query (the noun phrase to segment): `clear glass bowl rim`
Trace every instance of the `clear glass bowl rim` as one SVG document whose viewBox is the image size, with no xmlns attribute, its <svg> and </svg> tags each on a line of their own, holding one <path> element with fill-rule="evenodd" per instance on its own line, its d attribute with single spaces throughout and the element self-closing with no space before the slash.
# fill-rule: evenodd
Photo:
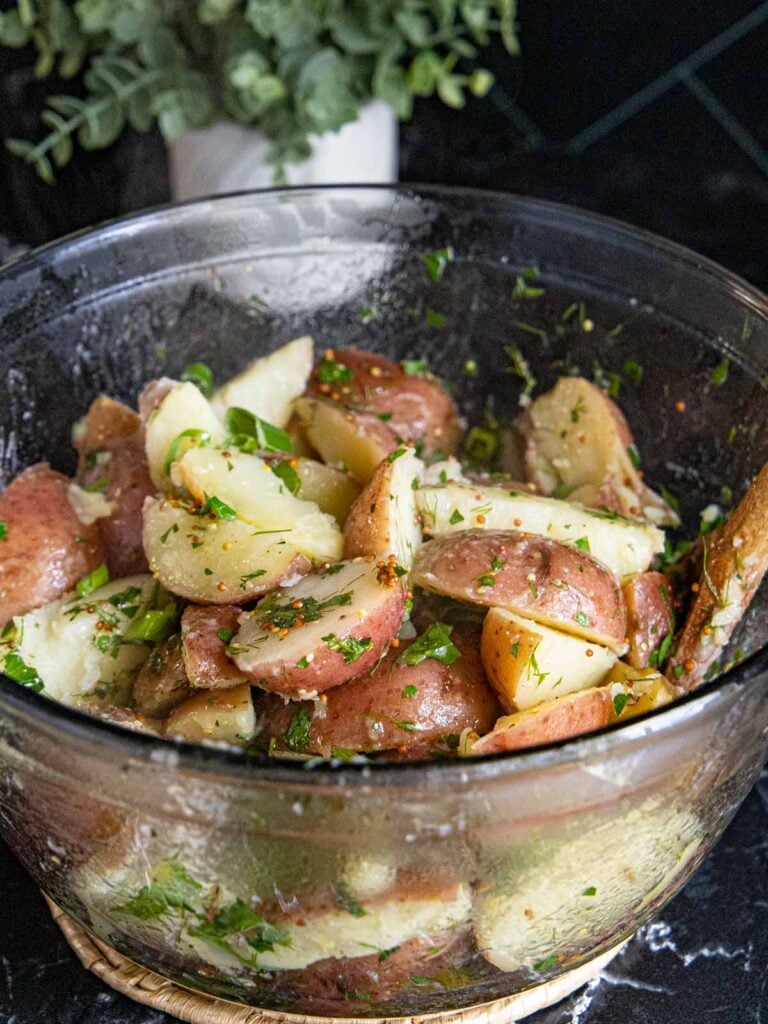
<svg viewBox="0 0 768 1024">
<path fill-rule="evenodd" d="M 534 771 L 582 760 L 593 754 L 607 755 L 611 749 L 641 741 L 645 735 L 674 732 L 695 716 L 718 711 L 741 687 L 768 672 L 768 644 L 745 661 L 675 702 L 641 716 L 583 736 L 515 751 L 459 761 L 377 762 L 279 761 L 237 749 L 184 743 L 128 730 L 52 700 L 19 685 L 0 673 L 0 709 L 7 708 L 94 746 L 118 749 L 125 758 L 164 764 L 173 755 L 179 769 L 219 776 L 248 776 L 259 781 L 307 786 L 334 784 L 374 786 L 413 784 L 439 777 L 446 783 L 468 784 L 519 772 Z M 625 238 L 668 262 L 680 263 L 725 287 L 762 317 L 768 320 L 768 297 L 737 274 L 686 247 L 622 221 L 573 206 L 499 191 L 476 188 L 402 183 L 396 186 L 387 184 L 302 186 L 240 191 L 212 197 L 160 205 L 74 232 L 16 257 L 0 267 L 0 284 L 65 256 L 76 259 L 79 251 L 114 244 L 146 227 L 162 228 L 183 214 L 240 201 L 268 203 L 327 195 L 402 194 L 405 198 L 450 199 L 503 204 L 544 220 L 556 219 L 565 228 L 595 228 L 607 238 Z"/>
</svg>

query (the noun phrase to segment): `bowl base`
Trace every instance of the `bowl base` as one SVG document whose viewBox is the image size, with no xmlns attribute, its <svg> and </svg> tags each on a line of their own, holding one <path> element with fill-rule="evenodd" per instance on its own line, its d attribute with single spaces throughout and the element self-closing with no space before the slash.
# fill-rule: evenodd
<svg viewBox="0 0 768 1024">
<path fill-rule="evenodd" d="M 139 1003 L 171 1015 L 188 1024 L 348 1024 L 361 1018 L 334 1018 L 292 1014 L 249 1007 L 185 988 L 131 961 L 89 933 L 46 896 L 46 900 L 53 918 L 83 965 L 112 988 Z M 620 943 L 604 953 L 557 978 L 503 999 L 447 1013 L 417 1015 L 405 1018 L 365 1018 L 365 1024 L 394 1024 L 395 1019 L 412 1024 L 511 1024 L 560 1001 L 591 980 L 619 953 L 626 943 Z"/>
</svg>

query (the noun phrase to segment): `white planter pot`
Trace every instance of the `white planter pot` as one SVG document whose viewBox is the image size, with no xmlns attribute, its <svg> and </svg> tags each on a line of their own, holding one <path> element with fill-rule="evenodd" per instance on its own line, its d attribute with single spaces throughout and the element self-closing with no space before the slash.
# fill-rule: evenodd
<svg viewBox="0 0 768 1024">
<path fill-rule="evenodd" d="M 168 145 L 172 194 L 174 200 L 184 200 L 209 195 L 272 186 L 274 169 L 266 160 L 270 142 L 256 129 L 222 121 L 204 130 L 190 131 Z M 364 106 L 357 121 L 345 125 L 339 132 L 312 137 L 313 154 L 307 161 L 286 167 L 288 183 L 294 185 L 370 183 L 390 183 L 398 180 L 398 131 L 397 118 L 383 101 L 372 101 Z"/>
</svg>

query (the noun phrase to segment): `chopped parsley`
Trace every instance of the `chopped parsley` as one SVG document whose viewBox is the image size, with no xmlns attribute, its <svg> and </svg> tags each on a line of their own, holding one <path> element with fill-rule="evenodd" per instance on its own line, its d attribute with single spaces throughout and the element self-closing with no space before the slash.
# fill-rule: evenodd
<svg viewBox="0 0 768 1024">
<path fill-rule="evenodd" d="M 591 886 L 582 891 L 582 896 L 588 897 L 592 897 L 596 896 L 597 892 L 597 888 L 595 886 Z"/>
<path fill-rule="evenodd" d="M 152 879 L 149 884 L 141 888 L 137 894 L 125 903 L 112 908 L 113 912 L 132 916 L 142 920 L 160 919 L 171 909 L 181 910 L 194 913 L 194 905 L 203 886 L 194 879 L 177 860 L 163 860 L 158 863 L 152 872 Z"/>
<path fill-rule="evenodd" d="M 222 628 L 217 631 L 217 636 L 220 640 L 226 644 L 230 642 L 235 632 L 231 629 L 226 628 Z"/>
<path fill-rule="evenodd" d="M 456 507 L 451 514 L 449 521 L 450 525 L 455 525 L 459 523 L 464 521 L 464 517 Z"/>
<path fill-rule="evenodd" d="M 397 660 L 399 664 L 403 664 L 411 666 L 420 664 L 428 657 L 447 665 L 453 664 L 460 656 L 460 652 L 450 639 L 454 627 L 441 622 L 437 622 L 432 624 L 415 640 L 403 652 Z"/>
<path fill-rule="evenodd" d="M 463 455 L 470 462 L 481 467 L 490 467 L 499 448 L 499 441 L 497 432 L 493 428 L 476 425 L 470 429 L 464 442 Z"/>
<path fill-rule="evenodd" d="M 543 971 L 547 970 L 556 964 L 558 960 L 557 956 L 551 953 L 550 955 L 539 961 L 533 965 L 533 970 L 538 971 Z"/>
<path fill-rule="evenodd" d="M 529 284 L 529 280 L 525 274 L 516 275 L 513 296 L 515 298 L 527 299 L 539 297 L 545 293 L 545 289 L 541 287 Z"/>
<path fill-rule="evenodd" d="M 660 489 L 660 493 L 665 502 L 678 514 L 680 510 L 680 502 L 663 484 Z"/>
<path fill-rule="evenodd" d="M 354 637 L 350 637 L 339 639 L 334 632 L 322 637 L 322 639 L 331 651 L 343 654 L 343 659 L 345 664 L 353 663 L 361 658 L 367 651 L 371 650 L 374 645 L 372 639 L 368 637 L 360 639 Z"/>
<path fill-rule="evenodd" d="M 578 538 L 574 542 L 575 546 L 580 550 L 587 552 L 591 551 L 589 540 L 586 536 Z"/>
<path fill-rule="evenodd" d="M 272 471 L 285 485 L 292 495 L 296 495 L 301 487 L 301 479 L 299 474 L 289 461 L 282 461 L 271 466 Z"/>
<path fill-rule="evenodd" d="M 311 662 L 309 656 L 305 654 L 300 660 L 296 662 L 296 667 L 300 669 L 304 669 L 308 668 Z"/>
<path fill-rule="evenodd" d="M 590 621 L 587 615 L 584 612 L 580 611 L 574 615 L 574 621 L 580 625 L 584 627 L 588 627 L 590 625 Z"/>
<path fill-rule="evenodd" d="M 437 327 L 441 327 L 445 325 L 447 317 L 441 312 L 432 308 L 427 308 L 425 312 L 425 322 L 430 326 Z"/>
<path fill-rule="evenodd" d="M 537 381 L 531 370 L 527 361 L 522 354 L 521 350 L 517 347 L 505 346 L 505 351 L 510 360 L 511 365 L 507 368 L 507 372 L 512 372 L 522 380 L 524 384 L 523 396 L 529 396 L 536 387 Z"/>
<path fill-rule="evenodd" d="M 285 929 L 272 925 L 256 914 L 245 901 L 238 899 L 233 903 L 220 909 L 212 920 L 204 919 L 200 924 L 188 929 L 191 935 L 200 937 L 235 954 L 240 960 L 245 959 L 226 941 L 230 936 L 236 941 L 243 938 L 247 944 L 258 953 L 274 950 L 275 945 L 290 945 L 290 937 Z"/>
<path fill-rule="evenodd" d="M 305 623 L 319 620 L 324 612 L 333 606 L 345 606 L 350 604 L 353 592 L 349 591 L 321 601 L 311 596 L 299 599 L 288 599 L 281 604 L 279 593 L 270 595 L 257 609 L 257 619 L 261 625 L 269 625 L 276 629 L 290 629 L 296 626 L 297 620 L 301 619 Z"/>
<path fill-rule="evenodd" d="M 387 457 L 387 462 L 392 463 L 406 453 L 407 449 L 405 448 L 399 448 L 391 452 Z"/>
<path fill-rule="evenodd" d="M 317 366 L 317 376 L 321 383 L 330 385 L 351 380 L 353 376 L 352 371 L 344 364 L 331 359 L 325 359 Z"/>
<path fill-rule="evenodd" d="M 182 382 L 190 382 L 194 384 L 206 398 L 210 398 L 213 393 L 214 387 L 214 381 L 212 369 L 207 364 L 200 362 L 195 362 L 187 366 L 182 373 L 181 378 Z"/>
<path fill-rule="evenodd" d="M 247 590 L 247 583 L 254 579 L 260 578 L 266 574 L 266 570 L 262 569 L 258 569 L 251 573 L 245 574 L 240 577 L 240 590 Z"/>
<path fill-rule="evenodd" d="M 401 363 L 402 370 L 406 375 L 421 376 L 427 374 L 429 370 L 427 362 L 422 359 L 404 359 Z"/>
<path fill-rule="evenodd" d="M 247 453 L 258 450 L 293 454 L 293 447 L 289 437 L 282 429 L 260 418 L 248 410 L 237 407 L 226 409 L 225 424 L 231 436 L 232 443 L 242 451 Z"/>
<path fill-rule="evenodd" d="M 379 315 L 379 311 L 375 306 L 367 307 L 360 307 L 359 314 L 359 318 L 363 324 L 367 324 L 378 319 Z"/>
<path fill-rule="evenodd" d="M 624 361 L 622 369 L 624 376 L 632 382 L 638 385 L 642 382 L 644 371 L 643 365 L 634 359 L 629 358 Z"/>
<path fill-rule="evenodd" d="M 161 536 L 160 540 L 162 544 L 166 544 L 170 535 L 178 532 L 179 528 L 178 524 L 173 523 Z"/>
<path fill-rule="evenodd" d="M 110 477 L 106 472 L 102 472 L 96 480 L 84 486 L 82 489 L 88 493 L 99 493 L 105 491 L 110 483 Z"/>
<path fill-rule="evenodd" d="M 641 459 L 637 448 L 633 443 L 627 447 L 626 451 L 634 469 L 640 469 L 641 465 Z"/>
<path fill-rule="evenodd" d="M 77 595 L 84 598 L 109 582 L 109 571 L 106 564 L 101 564 L 77 582 L 75 587 Z"/>
<path fill-rule="evenodd" d="M 616 694 L 613 699 L 613 709 L 616 716 L 620 716 L 630 699 L 630 694 L 625 692 Z"/>
<path fill-rule="evenodd" d="M 422 258 L 428 273 L 432 281 L 439 282 L 442 278 L 448 263 L 454 261 L 454 251 L 452 246 L 448 246 L 441 249 L 429 251 L 423 254 Z"/>
<path fill-rule="evenodd" d="M 0 520 L 0 541 L 7 541 L 8 538 L 7 523 L 5 520 Z"/>
<path fill-rule="evenodd" d="M 410 698 L 414 697 L 418 693 L 418 689 L 416 686 L 409 684 L 404 687 L 402 691 L 402 696 L 405 698 Z"/>
<path fill-rule="evenodd" d="M 36 692 L 43 691 L 44 683 L 35 669 L 28 665 L 18 653 L 12 652 L 6 655 L 3 663 L 2 670 L 7 677 L 20 684 Z"/>
<path fill-rule="evenodd" d="M 365 916 L 366 912 L 359 902 L 350 891 L 348 887 L 342 882 L 338 882 L 334 888 L 336 901 L 340 908 L 344 910 L 352 916 L 357 917 Z"/>
<path fill-rule="evenodd" d="M 309 737 L 312 721 L 312 711 L 302 705 L 295 713 L 283 737 L 285 743 L 289 750 L 299 753 L 305 752 L 309 744 Z"/>
<path fill-rule="evenodd" d="M 510 653 L 512 657 L 516 659 L 519 655 L 520 649 L 520 642 L 516 642 L 510 646 Z"/>
<path fill-rule="evenodd" d="M 378 962 L 382 963 L 388 959 L 392 955 L 401 949 L 400 945 L 396 945 L 387 949 L 383 949 L 379 951 L 378 958 Z"/>
<path fill-rule="evenodd" d="M 199 516 L 212 515 L 217 519 L 226 520 L 235 520 L 237 517 L 237 512 L 226 503 L 214 495 L 209 497 L 205 495 L 205 500 L 202 506 L 196 510 L 194 514 Z"/>
<path fill-rule="evenodd" d="M 727 381 L 729 373 L 729 359 L 723 360 L 716 366 L 711 375 L 711 383 L 716 386 L 722 386 Z"/>
<path fill-rule="evenodd" d="M 526 666 L 531 675 L 536 677 L 536 685 L 540 686 L 551 673 L 549 672 L 542 671 L 539 666 L 535 654 L 536 648 L 534 648 L 527 661 Z"/>
</svg>

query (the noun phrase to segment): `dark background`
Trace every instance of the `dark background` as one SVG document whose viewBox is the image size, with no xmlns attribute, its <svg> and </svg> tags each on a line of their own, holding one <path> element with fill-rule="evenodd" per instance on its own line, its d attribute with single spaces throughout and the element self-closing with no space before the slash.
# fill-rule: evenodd
<svg viewBox="0 0 768 1024">
<path fill-rule="evenodd" d="M 520 0 L 521 58 L 513 60 L 496 46 L 482 57 L 498 78 L 491 96 L 456 113 L 432 101 L 418 101 L 412 122 L 401 131 L 401 180 L 494 188 L 569 202 L 627 220 L 693 247 L 768 290 L 768 4 L 749 0 Z M 720 845 L 680 896 L 652 922 L 592 987 L 530 1020 L 534 1024 L 762 1024 L 768 1015 L 768 775 L 745 803 Z M 0 876 L 4 926 L 0 932 L 0 1021 L 4 1024 L 165 1024 L 167 1017 L 132 1005 L 82 970 L 45 912 L 40 896 L 7 852 L 0 848 Z M 15 158 L 0 153 L 0 232 L 17 244 L 39 244 L 86 225 L 169 199 L 163 140 L 128 135 L 108 151 L 78 155 L 51 189 Z M 37 137 L 36 111 L 53 84 L 35 82 L 27 53 L 0 51 L 0 134 Z"/>
</svg>

